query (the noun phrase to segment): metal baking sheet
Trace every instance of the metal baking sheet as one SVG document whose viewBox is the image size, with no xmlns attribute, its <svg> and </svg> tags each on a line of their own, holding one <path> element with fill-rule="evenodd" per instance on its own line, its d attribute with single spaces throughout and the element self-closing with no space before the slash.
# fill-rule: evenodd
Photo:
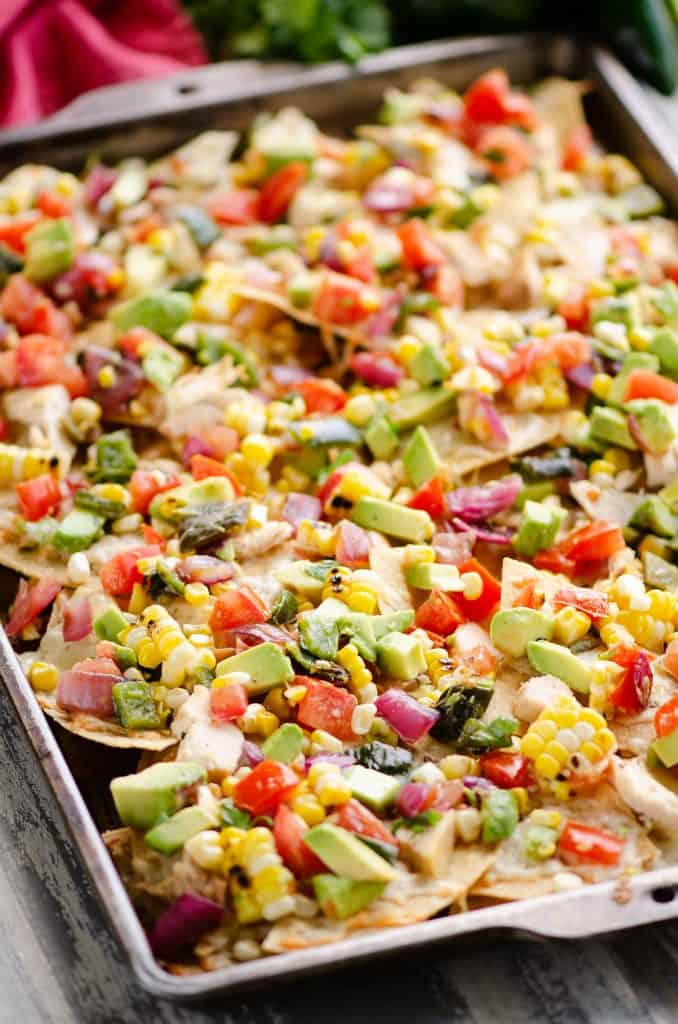
<svg viewBox="0 0 678 1024">
<path fill-rule="evenodd" d="M 0 173 L 28 160 L 78 168 L 92 151 L 114 160 L 130 155 L 152 156 L 169 149 L 207 127 L 245 129 L 257 112 L 297 103 L 328 130 L 343 131 L 373 115 L 387 86 L 405 86 L 419 77 L 435 77 L 459 89 L 491 66 L 504 66 L 515 83 L 527 85 L 551 73 L 586 78 L 593 84 L 587 111 L 599 138 L 629 155 L 678 213 L 678 143 L 634 80 L 608 52 L 568 38 L 533 35 L 476 38 L 403 47 L 366 60 L 356 69 L 333 63 L 310 69 L 288 64 L 263 66 L 255 62 L 210 66 L 157 81 L 127 84 L 88 93 L 50 120 L 0 135 Z M 329 968 L 491 930 L 527 933 L 538 937 L 581 938 L 675 917 L 678 888 L 678 865 L 615 882 L 588 886 L 572 892 L 443 916 L 414 925 L 364 934 L 326 946 L 274 956 L 200 975 L 174 976 L 164 971 L 154 959 L 139 921 L 98 831 L 114 823 L 100 797 L 110 775 L 132 770 L 131 755 L 95 747 L 58 731 L 60 744 L 37 704 L 4 632 L 0 631 L 0 674 L 46 774 L 101 898 L 140 981 L 152 993 L 175 1000 L 195 999 Z M 0 580 L 0 591 L 8 592 L 7 576 Z"/>
</svg>

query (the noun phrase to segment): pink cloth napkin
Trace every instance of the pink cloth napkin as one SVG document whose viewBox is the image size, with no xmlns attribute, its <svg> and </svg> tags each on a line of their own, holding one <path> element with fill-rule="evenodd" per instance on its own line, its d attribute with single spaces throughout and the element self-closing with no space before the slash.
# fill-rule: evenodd
<svg viewBox="0 0 678 1024">
<path fill-rule="evenodd" d="M 0 0 L 0 124 L 5 126 L 38 120 L 63 106 L 82 91 L 135 78 L 156 77 L 180 70 L 184 66 L 206 64 L 207 54 L 198 34 L 176 0 Z"/>
</svg>

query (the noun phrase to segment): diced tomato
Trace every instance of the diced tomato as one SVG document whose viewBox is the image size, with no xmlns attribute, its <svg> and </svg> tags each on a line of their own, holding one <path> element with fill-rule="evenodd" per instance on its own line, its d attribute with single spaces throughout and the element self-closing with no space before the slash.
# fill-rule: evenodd
<svg viewBox="0 0 678 1024">
<path fill-rule="evenodd" d="M 87 382 L 84 374 L 79 367 L 66 361 L 66 351 L 64 343 L 59 339 L 40 334 L 29 334 L 20 339 L 17 348 L 17 370 L 18 382 L 21 387 L 39 387 L 52 384 L 64 384 L 72 397 L 79 397 L 87 393 Z"/>
<path fill-rule="evenodd" d="M 157 545 L 148 544 L 134 547 L 120 552 L 102 565 L 100 572 L 100 578 L 103 589 L 111 595 L 125 597 L 131 594 L 135 583 L 142 581 L 143 575 L 137 566 L 138 560 L 160 554 L 161 548 Z"/>
<path fill-rule="evenodd" d="M 592 356 L 591 344 L 588 338 L 577 332 L 567 332 L 552 335 L 546 342 L 543 350 L 548 354 L 548 358 L 558 363 L 562 370 L 570 370 L 584 363 L 590 363 Z M 543 341 L 539 341 L 539 346 L 544 345 Z"/>
<path fill-rule="evenodd" d="M 252 771 L 238 781 L 233 791 L 233 800 L 237 806 L 248 811 L 254 816 L 275 815 L 285 795 L 298 784 L 299 778 L 291 768 L 281 763 L 268 760 L 263 760 Z"/>
<path fill-rule="evenodd" d="M 324 507 L 334 492 L 339 485 L 343 477 L 348 470 L 357 465 L 357 463 L 346 463 L 330 473 L 318 490 L 317 495 Z"/>
<path fill-rule="evenodd" d="M 678 680 L 678 639 L 671 641 L 667 647 L 664 656 L 664 667 Z"/>
<path fill-rule="evenodd" d="M 259 219 L 267 223 L 272 224 L 280 220 L 286 212 L 294 196 L 305 180 L 308 172 L 307 164 L 301 161 L 295 161 L 285 165 L 271 175 L 264 183 L 259 191 L 258 208 Z"/>
<path fill-rule="evenodd" d="M 505 101 L 510 91 L 509 81 L 506 72 L 500 69 L 495 69 L 487 72 L 479 77 L 467 90 L 463 98 L 466 117 L 475 122 L 490 124 L 498 124 L 504 121 Z"/>
<path fill-rule="evenodd" d="M 18 384 L 18 361 L 16 349 L 0 352 L 0 388 L 5 388 L 9 389 L 16 388 Z"/>
<path fill-rule="evenodd" d="M 210 450 L 208 454 L 214 459 L 223 460 L 226 456 L 239 448 L 240 440 L 238 433 L 232 428 L 218 424 L 197 428 L 193 432 Z"/>
<path fill-rule="evenodd" d="M 4 442 L 10 439 L 11 433 L 9 421 L 5 417 L 0 417 L 0 441 Z M 5 387 L 2 383 L 2 371 L 0 367 L 0 388 Z"/>
<path fill-rule="evenodd" d="M 592 134 L 588 124 L 584 123 L 575 127 L 568 137 L 564 145 L 561 166 L 564 171 L 576 171 L 580 170 L 592 144 Z"/>
<path fill-rule="evenodd" d="M 53 601 L 61 589 L 61 584 L 48 573 L 45 576 L 29 584 L 25 579 L 21 579 L 16 596 L 9 612 L 9 620 L 6 627 L 6 634 L 11 637 L 16 635 L 37 618 Z"/>
<path fill-rule="evenodd" d="M 478 622 L 487 618 L 496 607 L 499 602 L 501 591 L 500 583 L 476 558 L 470 558 L 459 566 L 460 573 L 476 572 L 481 576 L 483 587 L 480 597 L 474 600 L 467 599 L 458 593 L 455 598 L 463 615 L 468 620 Z"/>
<path fill-rule="evenodd" d="M 160 533 L 144 522 L 141 526 L 141 530 L 144 542 L 149 545 L 156 545 L 163 551 L 165 550 L 166 540 Z"/>
<path fill-rule="evenodd" d="M 480 763 L 483 776 L 499 787 L 507 789 L 518 787 L 527 787 L 532 783 L 533 779 L 530 763 L 523 755 L 497 751 L 482 756 Z"/>
<path fill-rule="evenodd" d="M 243 489 L 239 481 L 223 463 L 199 453 L 192 456 L 190 460 L 190 464 L 191 472 L 195 480 L 198 481 L 211 477 L 222 477 L 229 480 L 233 488 L 235 497 L 242 495 Z"/>
<path fill-rule="evenodd" d="M 145 243 L 151 234 L 162 227 L 164 222 L 158 213 L 151 213 L 134 224 L 132 230 L 132 236 L 134 241 L 140 243 Z"/>
<path fill-rule="evenodd" d="M 553 602 L 555 608 L 572 606 L 590 617 L 595 626 L 609 615 L 609 600 L 607 595 L 592 589 L 580 587 L 568 587 L 559 589 L 554 595 Z"/>
<path fill-rule="evenodd" d="M 350 276 L 369 284 L 373 283 L 377 278 L 372 252 L 369 246 L 362 246 L 347 260 L 343 262 L 343 271 Z"/>
<path fill-rule="evenodd" d="M 594 561 L 604 561 L 626 546 L 620 527 L 602 520 L 596 520 L 588 524 L 574 529 L 562 540 L 558 546 L 565 555 L 576 563 Z"/>
<path fill-rule="evenodd" d="M 533 563 L 536 568 L 554 573 L 572 577 L 575 573 L 576 569 L 576 565 L 574 561 L 557 548 L 554 547 L 538 552 L 534 557 Z"/>
<path fill-rule="evenodd" d="M 230 192 L 213 195 L 207 202 L 207 209 L 209 213 L 218 223 L 239 226 L 249 225 L 259 220 L 258 211 L 259 194 L 257 190 L 251 189 L 236 189 Z"/>
<path fill-rule="evenodd" d="M 367 287 L 361 282 L 344 274 L 340 274 L 332 271 L 326 271 L 322 278 L 312 304 L 312 312 L 317 319 L 323 323 L 332 323 L 340 325 L 352 325 L 365 318 L 367 314 L 373 311 L 366 303 Z"/>
<path fill-rule="evenodd" d="M 43 190 L 38 195 L 36 199 L 36 207 L 46 216 L 50 218 L 59 218 L 68 216 L 71 211 L 71 204 L 69 199 L 65 196 L 53 190 Z"/>
<path fill-rule="evenodd" d="M 231 683 L 222 687 L 211 686 L 210 691 L 210 715 L 212 720 L 216 722 L 229 722 L 243 715 L 249 705 L 249 696 L 246 687 L 239 683 Z"/>
<path fill-rule="evenodd" d="M 55 513 L 61 501 L 61 492 L 58 482 L 52 474 L 46 473 L 32 479 L 21 482 L 16 485 L 16 490 L 21 516 L 30 521 L 37 521 L 48 515 Z"/>
<path fill-rule="evenodd" d="M 348 831 L 384 842 L 395 846 L 399 843 L 391 831 L 365 806 L 355 799 L 351 799 L 338 810 L 336 817 L 336 822 L 338 826 Z"/>
<path fill-rule="evenodd" d="M 9 280 L 0 297 L 0 315 L 16 326 L 21 334 L 37 333 L 68 341 L 72 333 L 69 320 L 38 287 L 21 275 L 15 273 Z"/>
<path fill-rule="evenodd" d="M 326 872 L 326 867 L 304 841 L 304 835 L 308 830 L 308 826 L 300 816 L 295 813 L 284 803 L 280 803 L 275 816 L 273 833 L 278 853 L 286 866 L 298 878 L 306 878 L 318 873 Z"/>
<path fill-rule="evenodd" d="M 419 271 L 425 267 L 443 264 L 445 260 L 445 255 L 432 238 L 430 230 L 427 224 L 419 218 L 411 218 L 397 228 L 397 233 L 401 243 L 404 261 L 408 268 Z"/>
<path fill-rule="evenodd" d="M 539 118 L 533 104 L 527 95 L 511 91 L 504 101 L 505 122 L 530 132 L 534 131 L 539 125 Z"/>
<path fill-rule="evenodd" d="M 656 712 L 654 718 L 654 724 L 656 735 L 659 739 L 665 737 L 675 732 L 678 728 L 678 696 L 674 696 L 660 706 Z M 676 645 L 678 641 L 673 641 Z"/>
<path fill-rule="evenodd" d="M 524 607 L 534 609 L 538 609 L 544 602 L 544 596 L 539 592 L 536 579 L 527 579 L 516 591 L 512 603 L 512 607 Z"/>
<path fill-rule="evenodd" d="M 45 219 L 41 211 L 34 210 L 6 219 L 0 219 L 0 242 L 21 255 L 25 252 L 25 243 L 26 237 L 35 226 Z"/>
<path fill-rule="evenodd" d="M 339 739 L 346 740 L 352 737 L 351 721 L 353 711 L 357 704 L 357 697 L 331 683 L 309 677 L 303 677 L 303 684 L 306 688 L 306 693 L 298 707 L 298 722 L 307 728 L 324 730 Z"/>
<path fill-rule="evenodd" d="M 173 472 L 163 473 L 158 471 L 142 470 L 137 469 L 133 473 L 129 485 L 132 507 L 133 511 L 146 516 L 151 501 L 158 495 L 179 486 L 180 482 L 179 475 Z"/>
<path fill-rule="evenodd" d="M 415 625 L 420 628 L 446 636 L 452 633 L 463 623 L 468 620 L 455 599 L 442 591 L 432 590 L 428 598 L 420 605 L 415 614 Z"/>
<path fill-rule="evenodd" d="M 117 346 L 122 354 L 131 359 L 140 362 L 142 357 L 141 352 L 142 346 L 162 345 L 162 340 L 160 336 L 144 327 L 133 327 L 117 339 Z"/>
<path fill-rule="evenodd" d="M 651 697 L 653 681 L 653 674 L 650 659 L 646 652 L 634 646 L 623 646 L 613 653 L 611 660 L 625 669 L 624 673 L 610 696 L 611 703 L 619 710 L 627 714 L 638 714 L 648 706 Z"/>
<path fill-rule="evenodd" d="M 323 378 L 311 377 L 299 382 L 296 387 L 303 397 L 307 413 L 330 413 L 341 410 L 347 403 L 348 397 L 345 391 L 333 380 Z"/>
<path fill-rule="evenodd" d="M 665 274 L 667 279 L 671 280 L 678 285 L 678 263 L 665 267 Z"/>
<path fill-rule="evenodd" d="M 497 126 L 486 129 L 481 135 L 475 149 L 482 160 L 488 172 L 497 180 L 503 181 L 514 177 L 531 166 L 534 158 L 534 152 L 529 143 L 519 131 L 506 126 Z"/>
<path fill-rule="evenodd" d="M 430 480 L 423 484 L 407 502 L 408 507 L 428 512 L 433 519 L 441 519 L 445 513 L 445 501 L 442 481 L 439 476 L 433 476 Z"/>
<path fill-rule="evenodd" d="M 568 821 L 561 834 L 558 845 L 559 851 L 568 857 L 578 861 L 609 866 L 613 866 L 619 864 L 625 841 L 608 832 L 571 821 Z"/>
<path fill-rule="evenodd" d="M 458 806 L 464 797 L 465 787 L 462 779 L 455 779 L 434 785 L 434 797 L 433 808 L 440 811 L 446 811 Z"/>
<path fill-rule="evenodd" d="M 672 405 L 678 403 L 678 383 L 672 381 L 658 373 L 638 368 L 631 371 L 626 380 L 626 387 L 624 397 L 624 403 L 637 399 L 658 399 Z"/>
<path fill-rule="evenodd" d="M 242 586 L 237 590 L 229 591 L 218 596 L 210 616 L 209 623 L 212 630 L 216 633 L 236 628 L 240 626 L 266 622 L 269 616 L 269 610 L 261 599 L 250 587 Z"/>
<path fill-rule="evenodd" d="M 557 308 L 557 312 L 565 319 L 568 329 L 575 331 L 584 331 L 588 328 L 590 319 L 590 300 L 584 287 L 580 285 L 573 285 Z"/>
<path fill-rule="evenodd" d="M 456 268 L 447 264 L 437 266 L 433 272 L 422 282 L 424 289 L 434 295 L 441 305 L 459 307 L 463 306 L 464 296 L 464 285 L 460 274 Z"/>
</svg>

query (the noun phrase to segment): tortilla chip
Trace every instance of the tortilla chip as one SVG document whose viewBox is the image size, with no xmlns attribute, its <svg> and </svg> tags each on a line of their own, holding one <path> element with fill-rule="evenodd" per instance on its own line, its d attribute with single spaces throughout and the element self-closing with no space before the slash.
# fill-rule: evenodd
<svg viewBox="0 0 678 1024">
<path fill-rule="evenodd" d="M 602 488 L 585 480 L 570 483 L 570 491 L 572 496 L 592 520 L 600 519 L 622 527 L 627 525 L 636 510 L 646 499 L 646 495 L 627 491 L 620 491 L 614 488 Z"/>
<path fill-rule="evenodd" d="M 50 695 L 37 694 L 38 702 L 46 714 L 66 730 L 80 737 L 107 746 L 122 749 L 143 749 L 159 751 L 177 743 L 177 738 L 166 731 L 140 730 L 126 730 L 115 722 L 80 713 L 70 712 L 58 707 L 54 701 L 49 700 Z"/>
<path fill-rule="evenodd" d="M 555 593 L 564 586 L 571 586 L 571 581 L 564 576 L 556 575 L 540 570 L 529 564 L 506 556 L 502 562 L 501 593 L 500 604 L 501 610 L 514 608 L 514 602 L 525 584 L 531 580 L 538 581 L 546 600 L 552 599 Z"/>
<path fill-rule="evenodd" d="M 51 575 L 63 585 L 67 584 L 69 578 L 66 564 L 58 562 L 52 562 L 46 559 L 44 553 L 40 554 L 36 552 L 20 550 L 18 546 L 5 541 L 0 544 L 0 566 L 3 566 L 28 578 L 39 578 L 47 574 Z"/>
<path fill-rule="evenodd" d="M 232 291 L 240 297 L 272 306 L 292 319 L 307 326 L 317 329 L 324 333 L 329 333 L 354 342 L 362 338 L 359 328 L 349 328 L 324 322 L 306 310 L 298 308 L 292 304 L 286 295 L 249 285 L 243 282 L 237 282 L 232 285 Z"/>
<path fill-rule="evenodd" d="M 370 568 L 379 578 L 379 591 L 378 598 L 379 610 L 382 614 L 386 613 L 413 609 L 411 593 L 405 581 L 403 568 L 405 551 L 405 547 L 393 548 L 381 534 L 375 531 L 370 531 L 369 535 L 370 543 Z"/>
<path fill-rule="evenodd" d="M 657 708 L 678 694 L 678 682 L 656 661 L 652 663 L 653 682 L 650 706 L 638 714 L 632 716 L 614 717 L 609 724 L 617 739 L 621 754 L 634 756 L 644 753 L 655 738 L 654 717 Z"/>
</svg>

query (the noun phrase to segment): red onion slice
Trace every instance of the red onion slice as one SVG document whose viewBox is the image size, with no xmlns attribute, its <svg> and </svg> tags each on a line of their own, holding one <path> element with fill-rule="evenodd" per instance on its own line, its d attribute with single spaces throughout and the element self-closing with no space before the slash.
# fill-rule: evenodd
<svg viewBox="0 0 678 1024">
<path fill-rule="evenodd" d="M 404 370 L 393 358 L 388 352 L 360 352 L 352 357 L 349 364 L 350 368 L 356 376 L 370 387 L 379 388 L 389 388 L 397 386 L 404 375 Z"/>
<path fill-rule="evenodd" d="M 396 809 L 400 815 L 406 818 L 414 818 L 426 808 L 431 806 L 431 800 L 432 788 L 430 784 L 413 782 L 407 782 L 401 789 L 396 799 Z"/>
<path fill-rule="evenodd" d="M 468 525 L 467 530 L 460 533 L 438 533 L 433 536 L 432 545 L 438 562 L 458 566 L 464 563 L 471 555 L 476 538 L 474 529 Z"/>
<path fill-rule="evenodd" d="M 452 518 L 452 526 L 462 534 L 472 534 L 474 542 L 478 541 L 486 543 L 502 545 L 506 546 L 510 544 L 514 535 L 515 531 L 501 531 L 489 528 L 480 523 L 476 523 L 472 526 L 458 517 Z"/>
<path fill-rule="evenodd" d="M 92 614 L 90 600 L 86 597 L 72 599 L 65 607 L 62 631 L 64 642 L 74 642 L 86 638 L 92 631 Z"/>
<path fill-rule="evenodd" d="M 375 702 L 379 715 L 387 721 L 403 740 L 410 743 L 415 743 L 428 733 L 440 716 L 438 711 L 421 704 L 402 690 L 390 689 L 379 696 Z"/>
<path fill-rule="evenodd" d="M 466 523 L 481 523 L 503 511 L 512 507 L 522 488 L 522 479 L 517 475 L 513 475 L 495 483 L 459 488 L 448 493 L 447 498 L 448 509 L 451 514 L 460 518 Z"/>
<path fill-rule="evenodd" d="M 149 932 L 149 943 L 155 955 L 162 959 L 168 959 L 179 953 L 183 948 L 193 944 L 205 933 L 216 928 L 221 924 L 224 914 L 224 908 L 215 902 L 197 894 L 186 892 L 179 896 L 175 902 L 160 915 Z"/>
<path fill-rule="evenodd" d="M 303 493 L 291 492 L 287 495 L 282 512 L 282 519 L 291 524 L 296 530 L 303 519 L 314 521 L 320 519 L 322 512 L 322 504 L 317 497 Z"/>
<path fill-rule="evenodd" d="M 235 565 L 231 562 L 227 562 L 209 555 L 192 555 L 176 564 L 176 572 L 185 583 L 199 582 L 208 586 L 230 580 L 235 576 Z"/>
</svg>

